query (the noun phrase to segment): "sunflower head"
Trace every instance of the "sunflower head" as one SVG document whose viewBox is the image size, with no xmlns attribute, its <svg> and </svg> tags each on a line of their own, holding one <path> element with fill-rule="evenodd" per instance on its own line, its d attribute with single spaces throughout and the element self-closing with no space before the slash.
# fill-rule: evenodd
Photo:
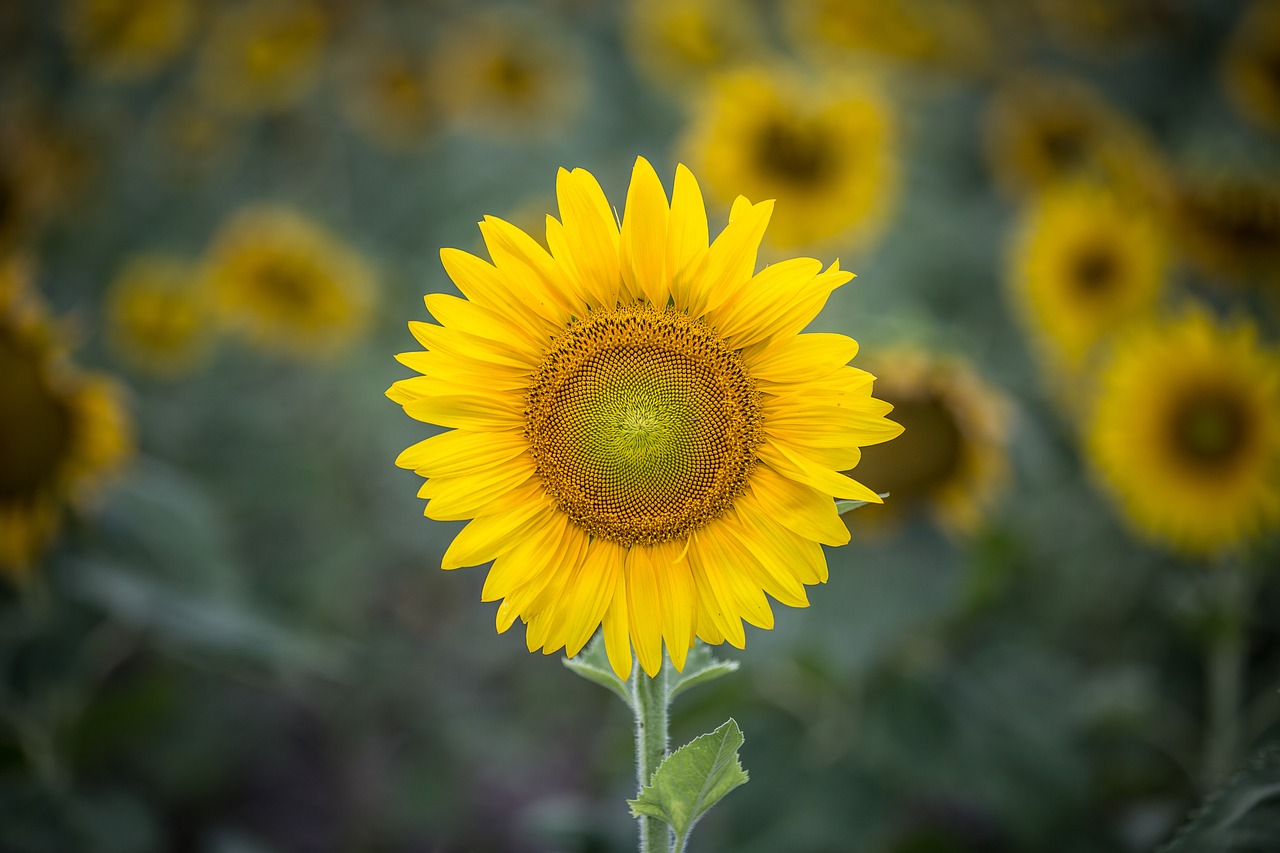
<svg viewBox="0 0 1280 853">
<path fill-rule="evenodd" d="M 1242 113 L 1258 125 L 1275 134 L 1280 134 L 1280 0 L 1258 0 L 1249 6 L 1241 16 L 1236 32 L 1224 59 L 1223 76 L 1228 92 Z"/>
<path fill-rule="evenodd" d="M 242 209 L 220 231 L 211 250 L 208 273 L 217 309 L 224 322 L 263 348 L 300 358 L 332 356 L 346 347 L 365 330 L 375 299 L 374 279 L 364 260 L 329 230 L 286 207 L 259 206 Z"/>
<path fill-rule="evenodd" d="M 311 0 L 267 0 L 228 6 L 218 11 L 199 58 L 199 78 L 204 96 L 209 102 L 226 111 L 239 114 L 273 113 L 293 108 L 310 93 L 319 75 L 327 34 L 328 25 L 322 10 Z"/>
<path fill-rule="evenodd" d="M 1123 336 L 1101 368 L 1099 390 L 1088 423 L 1087 450 L 1096 478 L 1134 528 L 1154 541 L 1189 554 L 1207 556 L 1236 549 L 1280 524 L 1280 355 L 1261 346 L 1251 325 L 1220 325 L 1202 310 L 1191 310 L 1179 319 L 1149 323 Z"/>
<path fill-rule="evenodd" d="M 713 74 L 761 56 L 764 51 L 764 43 L 753 7 L 739 0 L 631 0 L 628 5 L 627 44 L 640 69 L 653 79 L 676 94 L 685 95 L 695 92 Z"/>
<path fill-rule="evenodd" d="M 409 324 L 424 350 L 399 356 L 419 376 L 399 381 L 387 393 L 413 417 L 447 430 L 404 451 L 397 463 L 422 475 L 429 518 L 470 520 L 442 557 L 444 569 L 492 562 L 482 597 L 500 602 L 498 630 L 524 620 L 529 648 L 576 654 L 601 624 L 611 664 L 622 678 L 631 671 L 633 647 L 646 673 L 656 673 L 664 647 L 678 669 L 695 639 L 744 645 L 743 621 L 766 629 L 774 623 L 766 594 L 787 605 L 806 605 L 805 585 L 826 580 L 822 544 L 843 544 L 849 536 L 834 509 L 836 496 L 878 502 L 876 494 L 838 471 L 854 466 L 861 446 L 892 439 L 901 428 L 884 418 L 891 407 L 871 397 L 871 375 L 847 365 L 857 345 L 844 335 L 799 333 L 850 274 L 810 259 L 787 260 L 755 273 L 757 251 L 774 205 L 737 198 L 725 230 L 712 242 L 700 189 L 689 171 L 679 166 L 670 200 L 650 164 L 636 163 L 620 226 L 594 177 L 582 170 L 560 172 L 556 186 L 561 218 L 546 217 L 546 246 L 503 220 L 488 218 L 480 225 L 492 262 L 446 248 L 441 259 L 465 298 L 433 293 L 425 302 L 439 324 Z"/>
<path fill-rule="evenodd" d="M 1224 174 L 1199 173 L 1186 175 L 1177 183 L 1169 206 L 1172 230 L 1189 258 L 1202 273 L 1213 280 L 1280 283 L 1280 185 L 1273 175 L 1240 173 Z"/>
<path fill-rule="evenodd" d="M 56 534 L 65 508 L 83 503 L 98 485 L 121 466 L 131 450 L 130 428 L 117 387 L 107 378 L 77 371 L 66 358 L 65 343 L 37 297 L 26 289 L 23 272 L 10 260 L 0 272 L 0 410 L 6 414 L 0 420 L 0 572 L 18 580 L 26 575 Z"/>
<path fill-rule="evenodd" d="M 1103 188 L 1085 183 L 1068 183 L 1042 193 L 1028 208 L 1010 257 L 1009 289 L 1023 322 L 1034 339 L 1047 368 L 1058 378 L 1072 380 L 1080 375 L 1099 344 L 1124 325 L 1150 313 L 1158 304 L 1165 284 L 1166 240 L 1153 215 Z"/>
<path fill-rule="evenodd" d="M 175 58 L 186 42 L 198 15 L 192 0 L 73 0 L 65 9 L 65 26 L 72 49 L 84 64 L 105 77 L 124 80 L 143 77 L 156 71 Z"/>
<path fill-rule="evenodd" d="M 437 122 L 439 110 L 435 102 L 427 64 L 415 51 L 379 40 L 372 39 L 347 50 L 338 66 L 340 104 L 344 114 L 352 126 L 378 145 L 393 150 L 407 149 L 422 141 Z"/>
<path fill-rule="evenodd" d="M 896 124 L 890 104 L 870 82 L 841 77 L 807 82 L 794 75 L 757 68 L 735 72 L 717 79 L 699 116 L 681 143 L 689 159 L 706 177 L 709 191 L 717 201 L 728 203 L 738 191 L 776 199 L 779 207 L 772 223 L 771 244 L 780 249 L 833 243 L 866 245 L 879 235 L 897 197 Z"/>
<path fill-rule="evenodd" d="M 971 365 L 959 358 L 936 355 L 921 350 L 897 349 L 881 352 L 870 366 L 877 378 L 877 395 L 894 406 L 894 420 L 905 428 L 898 440 L 864 449 L 857 469 L 860 479 L 877 492 L 890 494 L 884 506 L 866 507 L 848 517 L 854 528 L 874 529 L 895 524 L 909 513 L 926 512 L 947 532 L 961 536 L 975 531 L 1007 483 L 1011 405 L 1005 396 L 980 377 Z"/>
<path fill-rule="evenodd" d="M 214 325 L 210 295 L 204 281 L 204 272 L 197 264 L 182 258 L 163 255 L 141 255 L 130 259 L 117 273 L 110 286 L 107 311 L 108 338 L 113 348 L 132 365 L 145 372 L 164 377 L 177 376 L 194 369 L 209 353 Z"/>
</svg>

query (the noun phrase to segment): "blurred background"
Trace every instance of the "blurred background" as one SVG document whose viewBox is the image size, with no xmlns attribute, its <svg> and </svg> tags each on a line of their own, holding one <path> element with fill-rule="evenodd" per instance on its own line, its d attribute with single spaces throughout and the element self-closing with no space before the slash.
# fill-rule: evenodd
<svg viewBox="0 0 1280 853">
<path fill-rule="evenodd" d="M 699 824 L 693 844 L 703 851 L 1142 851 L 1164 846 L 1212 791 L 1210 807 L 1170 850 L 1280 850 L 1279 693 L 1280 372 L 1274 347 L 1280 300 L 1280 3 L 1207 0 L 689 0 L 469 2 L 318 0 L 6 0 L 0 9 L 0 843 L 2 851 L 619 851 L 634 849 L 631 719 L 614 697 L 493 628 L 494 605 L 479 603 L 484 570 L 441 573 L 440 556 L 461 525 L 423 520 L 417 477 L 392 462 L 427 432 L 385 397 L 426 292 L 454 292 L 437 259 L 441 246 L 484 253 L 475 222 L 494 213 L 540 235 L 560 165 L 590 169 L 620 211 L 634 157 L 647 156 L 669 185 L 677 161 L 694 169 L 718 231 L 736 194 L 779 200 L 761 262 L 808 254 L 856 271 L 812 327 L 853 336 L 907 434 L 867 453 L 855 476 L 892 497 L 889 508 L 852 513 L 853 544 L 827 552 L 832 576 L 805 611 L 778 608 L 775 631 L 751 631 L 739 672 L 677 702 L 671 732 L 678 744 L 735 716 L 747 736 L 742 759 L 752 778 Z"/>
</svg>

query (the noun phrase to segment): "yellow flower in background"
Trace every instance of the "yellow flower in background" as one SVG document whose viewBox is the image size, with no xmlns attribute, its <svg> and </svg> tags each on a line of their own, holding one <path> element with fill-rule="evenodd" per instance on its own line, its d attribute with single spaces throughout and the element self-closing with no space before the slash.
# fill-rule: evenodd
<svg viewBox="0 0 1280 853">
<path fill-rule="evenodd" d="M 68 362 L 58 328 L 51 322 L 42 303 L 27 289 L 26 271 L 12 259 L 0 269 L 0 416 L 0 573 L 18 581 L 25 578 L 57 534 L 66 509 L 84 506 L 104 480 L 117 471 L 132 452 L 131 424 L 124 409 L 118 387 L 103 375 L 79 372 Z"/>
<path fill-rule="evenodd" d="M 588 71 L 580 44 L 551 25 L 549 17 L 529 15 L 512 6 L 500 15 L 493 9 L 456 20 L 441 33 L 434 51 L 430 71 L 439 104 L 452 121 L 471 132 L 517 138 L 531 134 L 552 136 L 561 134 L 580 114 L 587 95 Z"/>
<path fill-rule="evenodd" d="M 1170 206 L 1171 229 L 1181 250 L 1204 275 L 1214 280 L 1280 283 L 1280 179 L 1273 174 L 1200 172 L 1184 175 L 1175 183 Z"/>
<path fill-rule="evenodd" d="M 737 192 L 778 200 L 769 243 L 779 249 L 834 245 L 865 247 L 879 235 L 895 203 L 898 190 L 897 134 L 895 117 L 889 102 L 873 84 L 846 77 L 811 82 L 789 74 L 749 68 L 717 79 L 682 142 L 683 154 L 704 177 L 709 197 L 726 205 Z"/>
<path fill-rule="evenodd" d="M 957 69 L 981 67 L 1000 47 L 993 39 L 977 6 L 957 0 L 792 0 L 779 6 L 784 15 L 787 36 L 797 53 L 830 61 L 846 62 L 873 57 L 882 57 L 916 63 L 942 65 Z"/>
<path fill-rule="evenodd" d="M 137 79 L 156 72 L 173 60 L 184 47 L 197 18 L 196 8 L 190 0 L 70 0 L 65 9 L 65 27 L 72 51 L 81 62 L 104 77 L 123 80 Z"/>
<path fill-rule="evenodd" d="M 435 103 L 426 56 L 408 48 L 378 39 L 367 39 L 348 46 L 345 50 L 336 71 L 340 104 L 345 118 L 358 131 L 377 145 L 392 150 L 405 150 L 421 143 L 436 126 L 439 110 Z"/>
<path fill-rule="evenodd" d="M 1223 75 L 1228 92 L 1243 114 L 1260 126 L 1274 133 L 1280 133 L 1280 0 L 1261 0 L 1250 5 L 1242 15 L 1224 60 Z"/>
<path fill-rule="evenodd" d="M 745 0 L 630 0 L 628 7 L 627 45 L 638 67 L 650 78 L 677 95 L 689 97 L 696 96 L 710 76 L 746 62 L 758 60 L 766 50 L 755 11 Z"/>
<path fill-rule="evenodd" d="M 350 345 L 367 327 L 376 296 L 374 277 L 363 259 L 329 230 L 289 208 L 278 206 L 254 206 L 237 213 L 220 231 L 210 251 L 208 275 L 218 311 L 227 325 L 243 334 L 262 349 L 301 358 L 313 359 L 334 355 Z"/>
<path fill-rule="evenodd" d="M 1072 78 L 1036 72 L 1018 75 L 1002 86 L 993 97 L 984 116 L 984 146 L 991 171 L 1001 189 L 1011 196 L 1025 196 L 1066 180 L 1085 179 L 1107 184 L 1117 191 L 1147 202 L 1159 197 L 1166 181 L 1158 153 L 1139 127 L 1083 83 Z"/>
<path fill-rule="evenodd" d="M 1112 0 L 1036 0 L 1031 5 L 1053 41 L 1067 51 L 1097 59 L 1112 59 L 1125 54 L 1145 41 L 1166 34 L 1183 23 L 1173 5 L 1157 0 L 1127 0 L 1123 3 Z"/>
<path fill-rule="evenodd" d="M 975 532 L 993 506 L 1009 480 L 1008 447 L 1010 438 L 1011 402 L 962 359 L 910 349 L 883 350 L 868 366 L 876 377 L 876 395 L 892 405 L 894 420 L 904 428 L 903 435 L 894 441 L 864 449 L 857 468 L 860 480 L 876 492 L 890 494 L 886 504 L 865 507 L 846 517 L 854 530 L 891 526 L 910 513 L 928 512 L 942 529 L 955 536 Z"/>
<path fill-rule="evenodd" d="M 1254 328 L 1244 323 L 1232 326 L 1216 323 L 1204 310 L 1193 310 L 1176 320 L 1150 324 L 1124 335 L 1100 373 L 1100 389 L 1089 423 L 1086 449 L 1099 481 L 1133 527 L 1150 538 L 1187 554 L 1208 556 L 1236 549 L 1280 524 L 1280 355 L 1259 345 Z"/>
<path fill-rule="evenodd" d="M 1072 380 L 1080 376 L 1099 345 L 1124 325 L 1154 312 L 1160 301 L 1166 281 L 1167 255 L 1165 236 L 1153 215 L 1127 202 L 1108 189 L 1085 183 L 1069 183 L 1044 192 L 1026 209 L 1010 258 L 1009 286 L 1013 300 L 1048 369 L 1059 379 Z"/>
<path fill-rule="evenodd" d="M 327 34 L 327 22 L 321 9 L 309 0 L 242 0 L 219 8 L 200 54 L 198 71 L 203 97 L 211 104 L 228 112 L 245 115 L 284 111 L 297 105 L 313 90 L 321 68 Z"/>
<path fill-rule="evenodd" d="M 440 325 L 414 322 L 409 327 L 425 349 L 398 357 L 421 376 L 398 381 L 387 392 L 410 416 L 448 430 L 407 449 L 396 462 L 428 479 L 419 493 L 433 519 L 471 519 L 443 555 L 445 570 L 493 562 L 482 593 L 485 601 L 498 601 L 497 630 L 525 621 L 528 648 L 575 655 L 601 624 L 610 663 L 621 678 L 632 668 L 632 647 L 646 673 L 657 673 L 664 645 L 678 670 L 695 639 L 744 646 L 743 622 L 770 629 L 774 618 L 765 594 L 789 606 L 806 606 L 805 585 L 826 581 L 827 569 L 821 546 L 849 541 L 832 497 L 879 501 L 875 493 L 839 472 L 856 464 L 860 446 L 889 440 L 901 429 L 884 417 L 891 407 L 871 397 L 872 376 L 848 365 L 858 346 L 842 334 L 799 334 L 850 274 L 808 258 L 783 261 L 755 274 L 757 251 L 774 205 L 736 199 L 726 229 L 710 244 L 702 195 L 690 171 L 678 166 L 671 202 L 649 162 L 639 159 L 633 173 L 620 227 L 597 181 L 586 170 L 561 171 L 556 182 L 561 219 L 545 219 L 550 254 L 517 228 L 490 216 L 479 226 L 494 263 L 448 248 L 441 252 L 444 267 L 466 298 L 429 294 L 425 303 Z"/>
<path fill-rule="evenodd" d="M 147 254 L 133 257 L 117 272 L 110 285 L 106 313 L 108 341 L 115 351 L 134 367 L 156 376 L 173 377 L 189 372 L 208 356 L 213 339 L 214 319 L 209 292 L 200 266 L 183 258 L 164 255 Z"/>
</svg>

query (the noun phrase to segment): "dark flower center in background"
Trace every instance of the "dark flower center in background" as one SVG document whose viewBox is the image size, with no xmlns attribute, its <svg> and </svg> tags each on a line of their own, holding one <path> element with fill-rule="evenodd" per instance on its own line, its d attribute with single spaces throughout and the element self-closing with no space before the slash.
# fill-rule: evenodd
<svg viewBox="0 0 1280 853">
<path fill-rule="evenodd" d="M 306 272 L 294 263 L 282 260 L 264 262 L 256 277 L 259 287 L 272 302 L 283 308 L 292 309 L 305 309 L 313 304 L 315 294 L 312 282 Z"/>
<path fill-rule="evenodd" d="M 894 505 L 927 499 L 940 487 L 950 482 L 960 469 L 962 462 L 963 436 L 952 410 L 944 401 L 933 395 L 896 400 L 891 389 L 877 389 L 878 395 L 895 406 L 891 417 L 903 426 L 904 433 L 893 441 L 863 448 L 861 460 L 856 469 L 860 479 L 877 492 L 889 491 Z"/>
<path fill-rule="evenodd" d="M 1251 429 L 1251 423 L 1248 410 L 1238 396 L 1221 389 L 1207 389 L 1190 394 L 1175 405 L 1171 425 L 1173 447 L 1181 460 L 1193 466 L 1212 472 L 1230 465 L 1249 444 Z"/>
<path fill-rule="evenodd" d="M 1102 295 L 1112 290 L 1117 280 L 1120 269 L 1119 260 L 1109 246 L 1096 245 L 1087 247 L 1080 252 L 1074 260 L 1071 279 L 1077 291 L 1085 295 Z"/>
<path fill-rule="evenodd" d="M 29 500 L 37 496 L 43 487 L 52 481 L 70 445 L 70 417 L 65 405 L 50 393 L 35 354 L 0 335 L 0 412 L 4 413 L 0 420 L 0 501 Z"/>
<path fill-rule="evenodd" d="M 774 120 L 764 125 L 759 134 L 756 146 L 757 163 L 765 171 L 780 178 L 800 184 L 815 184 L 825 177 L 833 160 L 834 152 L 827 135 L 819 125 L 792 120 Z"/>
</svg>

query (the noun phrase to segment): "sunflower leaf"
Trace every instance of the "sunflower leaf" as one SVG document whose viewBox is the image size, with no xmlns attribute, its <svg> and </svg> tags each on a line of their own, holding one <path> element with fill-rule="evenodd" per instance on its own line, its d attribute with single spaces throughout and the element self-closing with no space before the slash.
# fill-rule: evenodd
<svg viewBox="0 0 1280 853">
<path fill-rule="evenodd" d="M 847 512 L 857 509 L 871 502 L 868 501 L 849 500 L 836 500 L 836 509 L 838 514 L 842 515 Z M 878 493 L 882 500 L 889 497 L 889 492 Z"/>
<path fill-rule="evenodd" d="M 709 646 L 699 640 L 689 652 L 682 672 L 672 672 L 668 677 L 668 705 L 679 695 L 694 686 L 712 681 L 737 670 L 739 665 L 736 661 L 720 660 L 714 657 Z"/>
<path fill-rule="evenodd" d="M 1273 744 L 1256 755 L 1218 790 L 1207 797 L 1204 803 L 1177 832 L 1171 842 L 1161 849 L 1161 853 L 1187 853 L 1210 850 L 1226 853 L 1249 853 L 1274 849 L 1274 840 L 1280 836 L 1280 745 Z"/>
<path fill-rule="evenodd" d="M 643 787 L 637 799 L 627 801 L 634 817 L 646 816 L 661 819 L 671 826 L 676 836 L 675 850 L 684 850 L 690 832 L 698 820 L 728 793 L 748 781 L 748 775 L 741 765 L 738 752 L 745 739 L 735 720 L 731 718 L 713 732 L 699 736 L 667 757 L 653 774 L 650 784 Z"/>
<path fill-rule="evenodd" d="M 618 696 L 630 707 L 634 709 L 633 701 L 628 683 L 618 678 L 609 662 L 602 635 L 596 635 L 575 658 L 562 658 L 563 664 L 581 677 L 607 688 Z"/>
</svg>

